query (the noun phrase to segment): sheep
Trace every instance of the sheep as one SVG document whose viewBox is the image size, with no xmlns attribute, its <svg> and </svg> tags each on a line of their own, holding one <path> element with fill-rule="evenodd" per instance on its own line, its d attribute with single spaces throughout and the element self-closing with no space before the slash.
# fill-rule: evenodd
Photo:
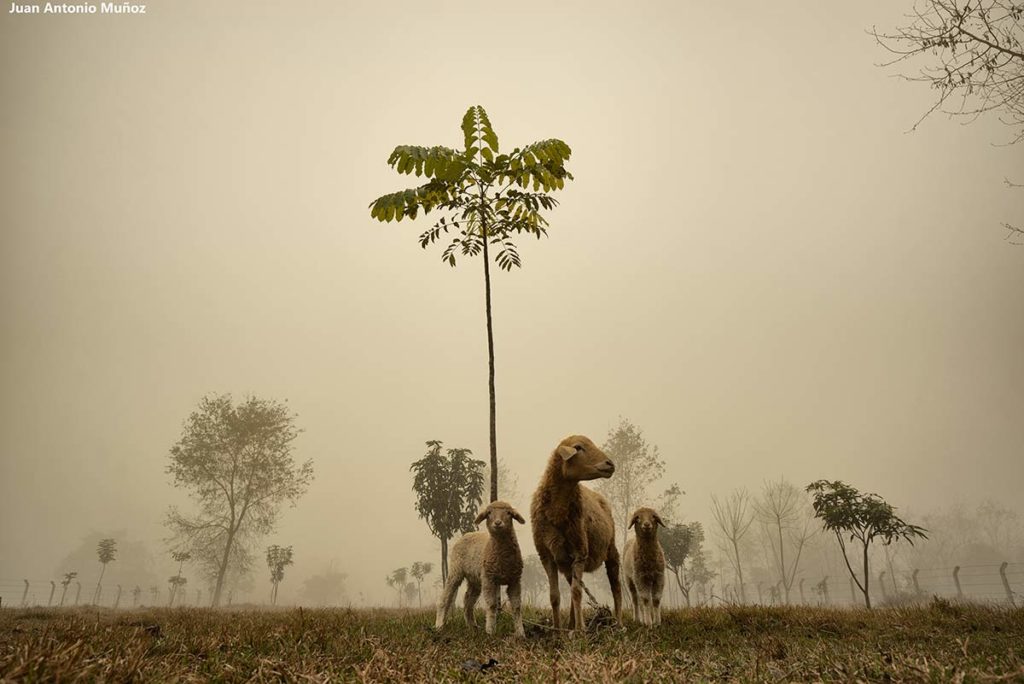
<svg viewBox="0 0 1024 684">
<path fill-rule="evenodd" d="M 628 528 L 635 528 L 635 536 L 626 542 L 623 550 L 622 559 L 623 576 L 633 604 L 634 619 L 648 626 L 660 625 L 661 621 L 660 603 L 665 581 L 665 556 L 657 535 L 657 525 L 665 526 L 659 515 L 651 508 L 641 507 L 633 513 Z"/>
<path fill-rule="evenodd" d="M 619 577 L 619 555 L 615 545 L 615 526 L 610 506 L 605 497 L 578 483 L 587 480 L 611 477 L 615 469 L 611 460 L 586 436 L 573 435 L 563 439 L 550 456 L 546 469 L 533 496 L 531 508 L 531 521 L 534 543 L 548 578 L 554 628 L 560 628 L 558 572 L 562 572 L 571 587 L 571 607 L 568 625 L 569 630 L 583 629 L 582 610 L 583 572 L 593 572 L 604 562 L 613 597 L 615 621 L 621 625 L 621 589 Z"/>
<path fill-rule="evenodd" d="M 474 609 L 478 597 L 483 594 L 486 612 L 486 633 L 494 634 L 500 586 L 507 585 L 507 595 L 512 609 L 516 637 L 525 637 L 521 611 L 521 580 L 523 561 L 513 525 L 513 520 L 525 525 L 525 519 L 508 502 L 496 501 L 487 505 L 475 520 L 476 525 L 486 520 L 487 531 L 471 532 L 464 535 L 453 545 L 450 555 L 451 567 L 437 609 L 435 628 L 441 629 L 454 601 L 457 591 L 463 580 L 468 583 L 464 601 L 464 613 L 466 625 L 476 628 Z"/>
</svg>

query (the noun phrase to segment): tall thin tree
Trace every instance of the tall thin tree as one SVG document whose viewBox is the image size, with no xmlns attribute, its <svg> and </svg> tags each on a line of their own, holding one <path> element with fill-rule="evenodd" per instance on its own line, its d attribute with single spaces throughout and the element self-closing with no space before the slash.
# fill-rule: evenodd
<svg viewBox="0 0 1024 684">
<path fill-rule="evenodd" d="M 565 180 L 573 178 L 564 166 L 571 154 L 570 146 L 557 139 L 541 140 L 503 155 L 499 150 L 499 140 L 483 107 L 471 106 L 461 120 L 465 146 L 461 151 L 445 147 L 397 146 L 389 157 L 388 164 L 398 172 L 428 179 L 423 185 L 382 196 L 370 204 L 371 216 L 383 222 L 398 221 L 437 210 L 443 214 L 432 227 L 419 236 L 420 245 L 425 248 L 447 234 L 455 235 L 442 254 L 443 261 L 455 267 L 457 254 L 483 257 L 488 360 L 490 459 L 490 501 L 498 499 L 498 470 L 496 426 L 495 364 L 491 293 L 490 252 L 493 245 L 495 262 L 503 271 L 521 267 L 521 260 L 513 238 L 524 233 L 539 238 L 545 235 L 548 223 L 540 211 L 553 209 L 558 202 L 547 193 L 564 188 Z"/>
</svg>

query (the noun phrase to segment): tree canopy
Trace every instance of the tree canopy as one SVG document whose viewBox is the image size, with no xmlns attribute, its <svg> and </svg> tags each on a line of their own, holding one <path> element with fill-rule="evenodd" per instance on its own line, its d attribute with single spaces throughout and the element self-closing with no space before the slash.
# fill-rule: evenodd
<svg viewBox="0 0 1024 684">
<path fill-rule="evenodd" d="M 853 579 L 864 595 L 866 606 L 870 609 L 869 581 L 870 577 L 868 554 L 869 547 L 876 539 L 886 546 L 901 538 L 912 544 L 915 538 L 927 538 L 926 529 L 905 522 L 895 514 L 895 509 L 877 494 L 864 493 L 841 481 L 820 480 L 809 484 L 806 490 L 812 494 L 815 514 L 822 522 L 824 529 L 834 533 L 841 547 L 846 565 Z M 859 579 L 851 566 L 847 553 L 846 541 L 859 541 L 862 547 L 863 576 Z"/>
</svg>

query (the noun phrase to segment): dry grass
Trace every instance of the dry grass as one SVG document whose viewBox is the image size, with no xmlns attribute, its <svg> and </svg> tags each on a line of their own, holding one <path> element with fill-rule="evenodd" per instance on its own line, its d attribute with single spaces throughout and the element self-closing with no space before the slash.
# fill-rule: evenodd
<svg viewBox="0 0 1024 684">
<path fill-rule="evenodd" d="M 662 627 L 653 631 L 629 623 L 625 629 L 603 628 L 575 637 L 533 625 L 526 640 L 513 639 L 508 615 L 501 616 L 499 636 L 491 638 L 453 621 L 440 633 L 433 632 L 429 611 L 348 610 L 220 611 L 193 609 L 114 611 L 90 609 L 0 610 L 0 680 L 9 681 L 145 680 L 150 681 L 351 681 L 685 681 L 1024 681 L 1024 611 L 936 602 L 928 606 L 865 611 L 804 608 L 711 608 L 666 612 Z M 485 672 L 466 672 L 464 661 L 486 662 L 492 657 L 499 663 Z M 537 623 L 543 612 L 527 616 Z"/>
</svg>

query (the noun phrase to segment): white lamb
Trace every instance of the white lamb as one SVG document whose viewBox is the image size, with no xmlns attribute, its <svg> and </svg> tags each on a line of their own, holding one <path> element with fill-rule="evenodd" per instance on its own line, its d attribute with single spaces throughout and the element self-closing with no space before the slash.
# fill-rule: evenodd
<svg viewBox="0 0 1024 684">
<path fill-rule="evenodd" d="M 466 625 L 476 627 L 474 608 L 478 597 L 483 594 L 486 613 L 486 632 L 493 635 L 495 628 L 500 586 L 507 585 L 507 593 L 515 624 L 515 634 L 519 637 L 525 636 L 521 612 L 521 580 L 523 565 L 521 553 L 513 526 L 513 521 L 525 524 L 524 518 L 508 503 L 496 500 L 484 508 L 476 519 L 477 524 L 486 520 L 487 531 L 473 532 L 463 535 L 451 548 L 449 575 L 438 605 L 435 626 L 441 629 L 463 579 L 468 583 L 464 601 L 464 612 Z"/>
</svg>

